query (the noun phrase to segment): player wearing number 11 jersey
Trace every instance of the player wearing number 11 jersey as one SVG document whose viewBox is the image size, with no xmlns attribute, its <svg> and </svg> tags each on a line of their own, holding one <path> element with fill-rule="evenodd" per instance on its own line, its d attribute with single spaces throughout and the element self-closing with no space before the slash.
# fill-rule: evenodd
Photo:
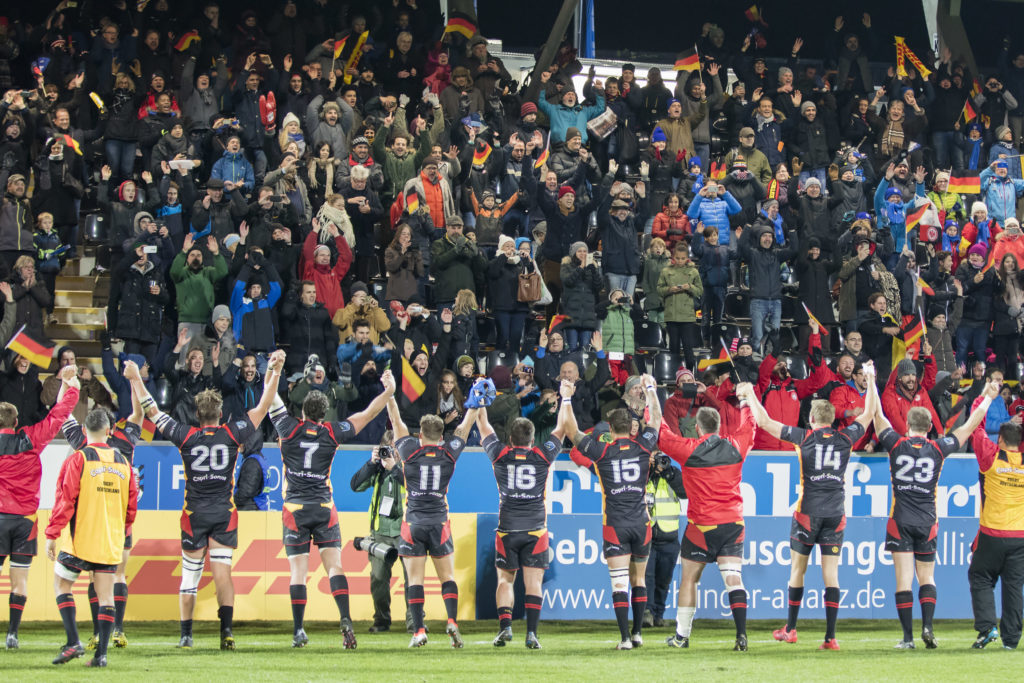
<svg viewBox="0 0 1024 683">
<path fill-rule="evenodd" d="M 291 571 L 290 594 L 293 617 L 293 647 L 302 648 L 309 642 L 304 628 L 304 616 L 307 599 L 308 561 L 311 540 L 317 547 L 328 575 L 329 585 L 340 615 L 340 624 L 344 649 L 354 649 L 357 644 L 350 617 L 348 584 L 341 562 L 341 533 L 330 480 L 332 466 L 338 446 L 352 439 L 381 412 L 394 391 L 394 381 L 389 371 L 382 375 L 384 390 L 364 410 L 340 422 L 323 422 L 329 407 L 327 396 L 319 390 L 309 391 L 302 405 L 302 421 L 297 420 L 289 415 L 281 398 L 276 395 L 269 415 L 280 438 L 281 454 L 284 467 L 283 540 Z"/>
<path fill-rule="evenodd" d="M 903 639 L 896 645 L 896 649 L 914 649 L 913 633 L 913 579 L 917 576 L 922 619 L 922 639 L 929 650 L 938 646 L 932 628 L 937 595 L 934 573 L 937 532 L 936 489 L 944 459 L 959 450 L 984 419 L 991 401 L 1000 394 L 1001 380 L 995 380 L 986 385 L 984 397 L 971 413 L 966 423 L 949 434 L 929 439 L 928 434 L 932 426 L 932 417 L 928 408 L 912 407 L 906 415 L 908 431 L 905 437 L 895 431 L 879 407 L 874 414 L 874 426 L 881 445 L 889 454 L 893 492 L 893 504 L 887 526 L 885 547 L 892 555 L 896 578 L 895 602 L 903 631 Z"/>
<path fill-rule="evenodd" d="M 179 448 L 184 466 L 185 484 L 185 502 L 181 517 L 182 575 L 179 593 L 181 635 L 178 648 L 191 649 L 193 645 L 192 626 L 196 595 L 204 566 L 207 546 L 218 600 L 222 650 L 235 650 L 232 628 L 234 593 L 231 572 L 233 549 L 237 547 L 237 511 L 233 502 L 235 462 L 240 448 L 257 430 L 275 397 L 284 356 L 282 351 L 272 355 L 261 401 L 241 419 L 220 425 L 223 401 L 220 393 L 214 390 L 201 391 L 195 398 L 199 428 L 181 424 L 158 409 L 137 374 L 129 380 L 141 399 L 141 404 L 162 434 Z"/>
<path fill-rule="evenodd" d="M 865 434 L 879 402 L 875 380 L 873 363 L 869 362 L 854 372 L 864 372 L 868 386 L 863 413 L 846 428 L 837 430 L 831 426 L 835 418 L 835 407 L 827 400 L 813 400 L 810 412 L 810 430 L 784 425 L 772 419 L 754 394 L 747 397 L 759 428 L 771 436 L 794 444 L 800 460 L 801 491 L 792 520 L 790 542 L 792 554 L 791 573 L 788 585 L 789 606 L 787 624 L 773 632 L 774 639 L 790 643 L 797 642 L 796 624 L 804 590 L 804 577 L 812 550 L 817 543 L 821 549 L 821 564 L 825 588 L 826 634 L 819 650 L 839 650 L 835 632 L 840 600 L 838 568 L 845 526 L 845 475 L 853 447 Z"/>
<path fill-rule="evenodd" d="M 646 489 L 653 451 L 658 443 L 658 431 L 644 424 L 635 437 L 631 436 L 633 420 L 626 408 L 609 411 L 606 430 L 600 424 L 589 434 L 580 436 L 574 414 L 570 410 L 567 415 L 566 434 L 577 444 L 569 455 L 577 465 L 596 468 L 602 487 L 604 500 L 603 529 L 603 551 L 608 564 L 613 593 L 613 607 L 621 637 L 616 649 L 627 650 L 642 646 L 642 622 L 646 604 L 645 575 L 652 533 L 646 500 Z M 647 406 L 653 419 L 655 415 L 660 419 L 660 406 L 652 389 L 648 394 Z M 631 587 L 633 622 L 631 631 L 628 624 Z M 645 386 L 654 387 L 654 379 L 644 374 Z M 563 407 L 568 399 L 562 397 Z"/>
</svg>

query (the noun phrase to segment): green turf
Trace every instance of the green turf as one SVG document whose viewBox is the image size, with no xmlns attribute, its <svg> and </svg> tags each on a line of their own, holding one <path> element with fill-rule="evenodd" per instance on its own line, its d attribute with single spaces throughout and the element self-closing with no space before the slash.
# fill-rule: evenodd
<svg viewBox="0 0 1024 683">
<path fill-rule="evenodd" d="M 514 621 L 515 641 L 501 650 L 490 645 L 496 630 L 495 623 L 465 623 L 463 630 L 467 646 L 462 651 L 451 651 L 440 622 L 431 622 L 430 642 L 424 649 L 409 651 L 407 633 L 369 634 L 365 623 L 357 624 L 358 650 L 344 651 L 336 624 L 309 624 L 310 645 L 304 650 L 291 649 L 290 624 L 257 622 L 236 624 L 237 652 L 219 652 L 216 623 L 196 624 L 196 648 L 190 652 L 177 652 L 177 622 L 129 624 L 127 650 L 111 650 L 108 669 L 94 673 L 83 668 L 84 659 L 71 662 L 58 671 L 50 662 L 65 637 L 59 624 L 25 624 L 22 629 L 20 651 L 0 651 L 0 680 L 26 681 L 56 674 L 78 680 L 95 676 L 151 681 L 214 680 L 226 683 L 249 680 L 286 682 L 311 680 L 362 681 L 473 680 L 550 681 L 679 681 L 703 674 L 704 680 L 773 681 L 868 680 L 872 681 L 1019 680 L 1023 653 L 1004 651 L 999 640 L 978 652 L 968 648 L 976 635 L 968 622 L 938 622 L 939 649 L 907 652 L 891 649 L 900 635 L 895 621 L 840 621 L 840 652 L 817 652 L 823 622 L 801 622 L 799 643 L 791 645 L 771 641 L 770 631 L 778 622 L 751 622 L 749 653 L 732 652 L 733 633 L 730 621 L 696 622 L 690 650 L 670 649 L 662 643 L 672 626 L 645 631 L 645 648 L 630 652 L 613 651 L 617 635 L 613 622 L 541 622 L 542 651 L 527 651 L 523 645 L 524 621 Z"/>
</svg>

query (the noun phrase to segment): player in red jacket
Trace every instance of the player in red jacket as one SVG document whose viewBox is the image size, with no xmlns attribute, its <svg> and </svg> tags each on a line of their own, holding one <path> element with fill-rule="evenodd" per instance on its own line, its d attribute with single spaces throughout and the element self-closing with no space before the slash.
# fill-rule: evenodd
<svg viewBox="0 0 1024 683">
<path fill-rule="evenodd" d="M 769 354 L 765 356 L 759 367 L 759 378 L 756 390 L 770 418 L 783 424 L 794 425 L 798 424 L 800 409 L 800 401 L 809 396 L 826 384 L 833 375 L 821 358 L 821 344 L 818 325 L 814 320 L 809 320 L 811 331 L 808 343 L 808 361 L 816 368 L 811 376 L 802 380 L 794 380 L 790 375 L 786 363 Z M 763 430 L 757 430 L 753 448 L 761 450 L 794 450 L 793 444 L 775 438 Z"/>
<path fill-rule="evenodd" d="M 11 590 L 9 597 L 10 618 L 6 640 L 6 649 L 18 649 L 18 629 L 26 600 L 29 569 L 33 558 L 37 552 L 37 515 L 39 504 L 42 469 L 40 454 L 53 438 L 78 402 L 79 392 L 76 365 L 69 365 L 62 369 L 60 376 L 62 384 L 55 404 L 43 420 L 35 424 L 19 428 L 17 409 L 9 403 L 0 403 L 0 568 L 9 555 Z"/>
<path fill-rule="evenodd" d="M 932 424 L 937 434 L 942 434 L 945 430 L 934 408 L 928 393 L 935 386 L 937 369 L 934 359 L 931 354 L 931 348 L 926 339 L 922 341 L 921 358 L 924 367 L 923 376 L 919 379 L 916 366 L 909 356 L 900 361 L 890 375 L 882 395 L 882 407 L 894 430 L 902 434 L 907 433 L 907 415 L 912 407 L 919 406 L 928 409 L 932 416 Z"/>
</svg>

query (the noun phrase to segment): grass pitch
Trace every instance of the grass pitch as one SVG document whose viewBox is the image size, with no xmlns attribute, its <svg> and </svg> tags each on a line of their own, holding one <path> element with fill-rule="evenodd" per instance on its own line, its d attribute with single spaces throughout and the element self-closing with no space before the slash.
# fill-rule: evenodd
<svg viewBox="0 0 1024 683">
<path fill-rule="evenodd" d="M 194 651 L 177 651 L 178 622 L 127 624 L 128 649 L 110 649 L 108 669 L 93 671 L 83 668 L 84 658 L 59 667 L 50 664 L 65 636 L 59 624 L 26 624 L 22 627 L 20 651 L 0 651 L 0 677 L 5 681 L 108 678 L 152 681 L 211 680 L 234 683 L 241 681 L 478 681 L 500 679 L 519 681 L 674 681 L 701 676 L 704 680 L 811 681 L 871 681 L 1018 680 L 1024 660 L 1024 652 L 1005 651 L 998 640 L 981 652 L 969 649 L 976 635 L 968 621 L 937 621 L 938 649 L 908 651 L 892 649 L 901 634 L 896 621 L 840 621 L 837 634 L 842 650 L 818 652 L 824 622 L 808 620 L 799 623 L 800 642 L 791 645 L 773 641 L 770 634 L 781 622 L 751 622 L 749 626 L 750 650 L 745 653 L 732 652 L 734 633 L 731 621 L 696 621 L 689 650 L 672 649 L 663 644 L 675 624 L 645 630 L 645 647 L 631 652 L 613 651 L 618 635 L 614 622 L 541 622 L 539 636 L 544 649 L 530 652 L 524 648 L 525 621 L 513 622 L 514 641 L 501 649 L 492 646 L 496 622 L 465 623 L 462 630 L 466 645 L 460 652 L 451 650 L 442 622 L 427 622 L 431 630 L 427 647 L 410 651 L 405 630 L 383 634 L 368 634 L 368 623 L 356 623 L 358 649 L 345 652 L 336 624 L 314 623 L 306 625 L 311 643 L 303 650 L 291 649 L 291 623 L 242 622 L 235 625 L 237 652 L 220 652 L 217 625 L 212 622 L 196 623 Z"/>
</svg>

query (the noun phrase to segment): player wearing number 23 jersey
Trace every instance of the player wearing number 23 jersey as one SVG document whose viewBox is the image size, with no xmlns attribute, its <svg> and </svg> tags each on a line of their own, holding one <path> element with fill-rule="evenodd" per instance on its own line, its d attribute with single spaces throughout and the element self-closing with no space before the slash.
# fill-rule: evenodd
<svg viewBox="0 0 1024 683">
<path fill-rule="evenodd" d="M 231 548 L 237 547 L 237 513 L 233 501 L 235 464 L 240 447 L 256 430 L 248 416 L 224 425 L 193 427 L 181 424 L 165 413 L 156 414 L 155 423 L 162 434 L 179 448 L 184 466 L 185 482 L 185 502 L 181 520 L 181 540 L 183 549 L 193 551 L 206 548 L 209 538 Z"/>
<path fill-rule="evenodd" d="M 455 437 L 437 444 L 421 445 L 418 438 L 407 436 L 395 442 L 395 449 L 402 460 L 406 492 L 405 514 L 401 530 L 399 554 L 404 557 L 421 557 L 428 554 L 432 557 L 441 557 L 451 554 L 454 550 L 448 518 L 447 491 L 457 460 L 466 444 L 462 438 Z"/>
<path fill-rule="evenodd" d="M 286 552 L 289 556 L 308 553 L 311 539 L 319 548 L 341 548 L 341 534 L 330 481 L 332 465 L 338 446 L 354 437 L 357 431 L 349 421 L 319 423 L 307 420 L 300 421 L 289 415 L 283 406 L 270 410 L 270 416 L 280 438 L 281 452 L 285 473 L 285 484 L 283 514 L 283 533 Z"/>
</svg>

